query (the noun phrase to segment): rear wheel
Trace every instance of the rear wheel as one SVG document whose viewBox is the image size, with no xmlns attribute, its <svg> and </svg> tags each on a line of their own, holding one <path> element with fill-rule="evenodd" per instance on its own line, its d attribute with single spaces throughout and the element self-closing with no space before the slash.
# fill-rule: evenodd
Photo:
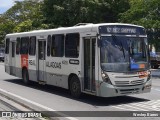
<svg viewBox="0 0 160 120">
<path fill-rule="evenodd" d="M 72 96 L 76 98 L 79 98 L 81 94 L 81 87 L 79 79 L 77 76 L 73 76 L 70 81 L 70 91 Z"/>
<path fill-rule="evenodd" d="M 29 85 L 29 79 L 28 70 L 24 69 L 22 75 L 24 84 Z"/>
</svg>

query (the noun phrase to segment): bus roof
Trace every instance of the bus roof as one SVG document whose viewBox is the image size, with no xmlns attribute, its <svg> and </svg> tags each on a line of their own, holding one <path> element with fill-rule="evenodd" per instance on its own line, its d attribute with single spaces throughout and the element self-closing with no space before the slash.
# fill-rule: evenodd
<svg viewBox="0 0 160 120">
<path fill-rule="evenodd" d="M 39 30 L 35 30 L 27 32 L 14 33 L 8 34 L 7 33 L 6 37 L 13 37 L 24 36 L 29 34 L 30 36 L 35 35 L 39 35 L 40 33 L 42 34 L 43 32 L 44 36 L 46 34 L 53 33 L 54 31 L 54 34 L 63 33 L 69 33 L 68 31 L 72 32 L 70 33 L 77 32 L 89 32 L 94 31 L 92 32 L 97 32 L 99 26 L 114 25 L 118 25 L 129 26 L 140 27 L 144 28 L 141 26 L 140 26 L 132 24 L 116 23 L 104 23 L 94 24 L 90 23 L 88 24 L 81 25 L 77 26 L 67 27 L 62 27 L 51 29 Z"/>
</svg>

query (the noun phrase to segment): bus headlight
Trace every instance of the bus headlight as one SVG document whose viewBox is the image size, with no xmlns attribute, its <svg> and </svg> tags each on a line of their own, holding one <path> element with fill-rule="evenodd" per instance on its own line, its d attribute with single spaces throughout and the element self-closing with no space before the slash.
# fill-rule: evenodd
<svg viewBox="0 0 160 120">
<path fill-rule="evenodd" d="M 110 80 L 108 75 L 106 75 L 108 74 L 102 71 L 101 75 L 104 82 L 109 83 L 107 84 L 112 84 Z"/>
</svg>

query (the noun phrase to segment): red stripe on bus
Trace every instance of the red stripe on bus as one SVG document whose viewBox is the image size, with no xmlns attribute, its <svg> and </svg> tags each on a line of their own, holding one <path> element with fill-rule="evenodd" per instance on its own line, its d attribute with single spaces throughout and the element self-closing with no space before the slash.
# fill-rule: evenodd
<svg viewBox="0 0 160 120">
<path fill-rule="evenodd" d="M 28 68 L 28 55 L 24 54 L 22 55 L 21 56 L 21 67 L 25 67 Z"/>
</svg>

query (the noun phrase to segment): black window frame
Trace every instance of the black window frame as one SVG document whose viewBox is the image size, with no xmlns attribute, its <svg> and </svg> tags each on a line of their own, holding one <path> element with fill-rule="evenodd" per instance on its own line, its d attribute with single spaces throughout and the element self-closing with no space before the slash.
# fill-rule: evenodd
<svg viewBox="0 0 160 120">
<path fill-rule="evenodd" d="M 16 43 L 15 42 L 11 42 L 12 50 L 11 54 L 12 52 L 12 58 L 16 57 L 15 56 L 16 51 L 15 48 Z"/>
<path fill-rule="evenodd" d="M 29 50 L 29 37 L 28 36 L 26 37 L 21 37 L 21 43 L 20 50 L 20 54 L 28 54 Z M 23 45 L 23 49 L 22 46 L 23 42 L 24 42 L 28 43 L 24 46 Z M 25 47 L 27 48 L 24 48 Z"/>
<path fill-rule="evenodd" d="M 64 55 L 64 38 L 65 38 L 64 34 L 54 34 L 53 36 L 52 34 L 52 38 L 51 51 L 51 56 L 54 57 L 63 57 Z M 55 52 L 53 55 L 53 48 Z"/>
<path fill-rule="evenodd" d="M 47 56 L 49 57 L 51 54 L 51 47 L 52 39 L 51 35 L 48 35 L 47 40 Z"/>
<path fill-rule="evenodd" d="M 36 52 L 36 36 L 31 36 L 29 39 L 29 55 L 34 56 L 35 56 Z M 33 43 L 33 41 L 34 41 L 34 42 Z"/>
<path fill-rule="evenodd" d="M 65 44 L 65 57 L 72 58 L 78 58 L 79 56 L 80 46 L 80 34 L 78 33 L 68 33 L 67 35 L 66 33 Z M 78 48 L 79 46 L 79 49 L 76 48 Z M 73 39 L 74 37 L 74 41 Z M 72 43 L 72 47 L 71 45 Z M 76 39 L 78 40 L 75 40 Z"/>
<path fill-rule="evenodd" d="M 20 53 L 21 40 L 21 38 L 19 36 L 16 40 L 16 55 L 19 55 Z"/>
</svg>

